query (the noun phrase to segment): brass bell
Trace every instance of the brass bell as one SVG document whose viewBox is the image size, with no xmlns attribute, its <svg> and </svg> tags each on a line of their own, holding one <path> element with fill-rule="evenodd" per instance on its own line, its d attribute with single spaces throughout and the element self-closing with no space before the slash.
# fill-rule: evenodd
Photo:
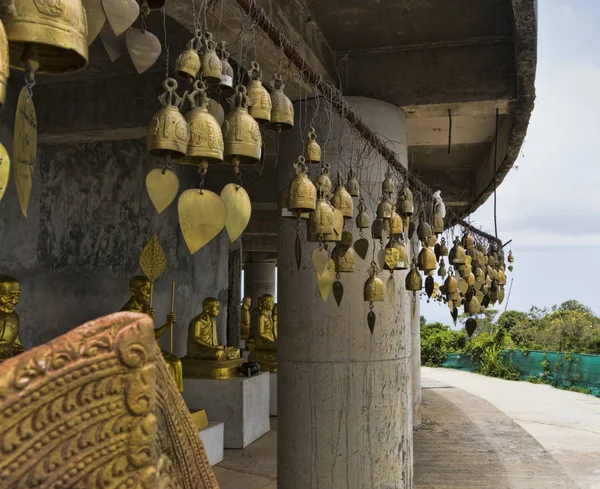
<svg viewBox="0 0 600 489">
<path fill-rule="evenodd" d="M 395 211 L 392 211 L 391 223 L 390 230 L 390 234 L 391 236 L 395 236 L 400 235 L 403 231 L 403 224 L 401 216 Z"/>
<path fill-rule="evenodd" d="M 196 79 L 201 67 L 201 61 L 198 53 L 201 43 L 201 38 L 198 36 L 200 31 L 196 30 L 196 36 L 188 42 L 185 50 L 177 58 L 175 66 L 175 75 L 189 82 L 192 79 Z"/>
<path fill-rule="evenodd" d="M 212 35 L 210 32 L 206 32 L 202 40 L 204 49 L 201 63 L 202 67 L 202 79 L 208 84 L 220 83 L 222 75 L 222 66 L 221 61 L 216 53 L 216 49 L 215 43 L 212 39 Z"/>
<path fill-rule="evenodd" d="M 273 90 L 271 96 L 272 104 L 271 121 L 268 126 L 269 128 L 274 129 L 278 132 L 288 130 L 294 127 L 294 110 L 292 102 L 290 100 L 285 94 L 283 90 L 285 87 L 281 75 L 278 73 L 274 75 L 274 79 L 272 85 Z"/>
<path fill-rule="evenodd" d="M 240 164 L 251 164 L 260 161 L 262 149 L 262 140 L 259 126 L 257 122 L 252 118 L 248 112 L 248 98 L 246 94 L 246 89 L 243 85 L 237 84 L 234 95 L 229 99 L 231 104 L 231 109 L 226 118 L 223 125 L 223 132 L 225 147 L 224 153 L 227 160 L 237 168 Z"/>
<path fill-rule="evenodd" d="M 335 264 L 335 271 L 338 273 L 349 273 L 354 272 L 355 266 L 355 254 L 354 249 L 350 246 L 346 246 L 341 243 L 336 246 L 332 252 L 332 258 Z"/>
<path fill-rule="evenodd" d="M 337 242 L 341 241 L 342 237 L 342 232 L 344 225 L 344 217 L 342 213 L 337 209 L 333 208 L 333 214 L 334 230 L 332 233 L 324 235 L 324 240 L 326 241 Z"/>
<path fill-rule="evenodd" d="M 507 281 L 506 275 L 502 269 L 499 269 L 497 273 L 498 279 L 498 283 L 501 287 L 502 286 L 506 285 Z"/>
<path fill-rule="evenodd" d="M 509 251 L 508 257 L 507 259 L 509 263 L 513 263 L 514 261 L 514 257 L 512 251 Z"/>
<path fill-rule="evenodd" d="M 445 265 L 445 263 L 443 260 L 440 262 L 440 266 L 438 270 L 438 276 L 442 277 L 442 278 L 446 276 L 447 273 Z"/>
<path fill-rule="evenodd" d="M 10 71 L 9 66 L 9 50 L 7 36 L 2 22 L 0 19 L 0 108 L 4 106 L 6 98 L 7 83 Z"/>
<path fill-rule="evenodd" d="M 501 305 L 505 297 L 505 294 L 504 287 L 500 287 L 497 292 L 497 300 Z"/>
<path fill-rule="evenodd" d="M 382 239 L 384 231 L 389 234 L 389 221 L 385 219 L 377 217 L 373 222 L 371 229 L 372 239 Z"/>
<path fill-rule="evenodd" d="M 324 241 L 324 236 L 334 234 L 334 208 L 328 203 L 323 194 L 322 189 L 319 189 L 317 203 L 314 211 L 310 213 L 310 217 L 308 223 L 308 241 Z"/>
<path fill-rule="evenodd" d="M 390 194 L 394 193 L 395 189 L 395 185 L 390 173 L 389 170 L 386 173 L 384 180 L 382 183 L 382 192 L 389 194 Z"/>
<path fill-rule="evenodd" d="M 317 137 L 315 129 L 311 127 L 308 133 L 308 140 L 307 144 L 305 148 L 305 158 L 307 162 L 316 164 L 321 162 L 321 148 L 316 140 Z"/>
<path fill-rule="evenodd" d="M 411 291 L 420 291 L 423 285 L 421 276 L 417 270 L 414 261 L 411 269 L 407 275 L 405 281 L 405 286 L 406 290 Z"/>
<path fill-rule="evenodd" d="M 458 292 L 458 282 L 454 276 L 451 271 L 444 283 L 445 290 L 448 295 L 454 294 Z"/>
<path fill-rule="evenodd" d="M 359 229 L 365 229 L 370 227 L 370 218 L 366 211 L 366 206 L 361 198 L 358 205 L 358 213 L 356 219 L 356 227 Z"/>
<path fill-rule="evenodd" d="M 320 165 L 320 173 L 317 179 L 314 183 L 315 183 L 316 188 L 321 188 L 326 198 L 331 194 L 332 187 L 332 183 L 329 174 L 330 170 L 330 166 L 327 162 Z"/>
<path fill-rule="evenodd" d="M 463 236 L 463 244 L 464 248 L 468 250 L 472 250 L 474 247 L 474 240 L 472 236 L 468 233 Z"/>
<path fill-rule="evenodd" d="M 452 263 L 456 265 L 464 265 L 466 262 L 466 254 L 465 250 L 458 240 L 457 240 L 455 244 L 454 251 L 453 259 Z"/>
<path fill-rule="evenodd" d="M 340 173 L 338 173 L 337 186 L 334 192 L 332 200 L 332 205 L 337 209 L 341 211 L 344 218 L 348 219 L 353 217 L 354 211 L 354 206 L 352 198 L 346 189 L 344 185 L 342 177 Z"/>
<path fill-rule="evenodd" d="M 211 115 L 216 119 L 220 126 L 222 126 L 224 122 L 225 116 L 224 110 L 221 104 L 215 100 L 209 97 L 208 102 L 208 110 Z"/>
<path fill-rule="evenodd" d="M 190 136 L 187 151 L 187 156 L 177 162 L 187 164 L 199 164 L 201 168 L 206 169 L 209 163 L 218 163 L 223 161 L 224 144 L 221 128 L 216 119 L 208 112 L 208 99 L 205 92 L 206 86 L 201 80 L 196 80 L 193 86 L 194 90 L 187 97 L 191 107 L 184 117 L 188 125 Z"/>
<path fill-rule="evenodd" d="M 465 277 L 464 277 L 468 284 L 468 285 L 473 286 L 475 285 L 476 281 L 476 279 L 474 273 L 470 270 L 468 270 Z"/>
<path fill-rule="evenodd" d="M 434 212 L 432 220 L 432 231 L 436 234 L 438 235 L 444 232 L 444 220 L 439 213 L 435 212 Z"/>
<path fill-rule="evenodd" d="M 385 302 L 385 286 L 383 281 L 378 277 L 372 274 L 367 280 L 364 285 L 364 301 L 369 302 Z"/>
<path fill-rule="evenodd" d="M 152 117 L 149 126 L 149 130 L 147 138 L 147 145 L 149 154 L 159 157 L 176 159 L 184 157 L 187 151 L 189 140 L 189 131 L 187 122 L 179 110 L 181 99 L 176 93 L 177 85 L 176 79 L 168 78 L 162 83 L 165 90 L 159 99 L 163 107 Z"/>
<path fill-rule="evenodd" d="M 224 41 L 220 41 L 217 50 L 217 54 L 221 62 L 221 77 L 218 86 L 224 91 L 228 91 L 233 89 L 233 68 L 229 62 L 229 58 L 230 54 L 226 49 Z"/>
<path fill-rule="evenodd" d="M 404 184 L 398 195 L 397 210 L 403 217 L 407 216 L 411 216 L 414 212 L 413 195 L 412 193 L 406 184 Z"/>
<path fill-rule="evenodd" d="M 446 241 L 444 237 L 442 237 L 440 247 L 440 255 L 443 256 L 448 256 L 449 251 L 448 250 L 446 243 Z"/>
<path fill-rule="evenodd" d="M 354 175 L 352 168 L 350 168 L 346 185 L 346 187 L 348 191 L 352 197 L 359 197 L 360 195 L 360 186 L 358 181 Z"/>
<path fill-rule="evenodd" d="M 88 43 L 87 20 L 81 0 L 14 0 L 14 12 L 2 16 L 9 44 L 10 67 L 21 70 L 28 65 L 38 73 L 55 74 L 62 74 L 84 69 L 88 63 Z"/>
<path fill-rule="evenodd" d="M 353 246 L 354 239 L 352 233 L 348 231 L 343 231 L 342 234 L 341 239 L 339 243 L 339 246 L 344 247 L 349 247 Z"/>
<path fill-rule="evenodd" d="M 435 247 L 437 239 L 435 235 L 431 235 L 424 240 L 425 246 L 431 247 L 431 248 Z"/>
<path fill-rule="evenodd" d="M 423 246 L 418 256 L 418 265 L 419 269 L 427 273 L 432 271 L 437 268 L 437 261 L 434 253 L 432 249 L 426 246 Z"/>
<path fill-rule="evenodd" d="M 409 261 L 408 257 L 408 253 L 406 248 L 402 242 L 396 237 L 393 237 L 388 243 L 386 247 L 391 247 L 395 248 L 398 252 L 398 260 L 394 269 L 397 270 L 404 270 L 408 268 Z"/>
<path fill-rule="evenodd" d="M 472 295 L 469 300 L 468 299 L 465 303 L 465 313 L 472 315 L 477 314 L 480 312 L 480 304 L 476 296 L 477 295 Z"/>
<path fill-rule="evenodd" d="M 294 166 L 296 171 L 296 175 L 289 187 L 289 191 L 288 210 L 300 213 L 312 211 L 316 210 L 316 189 L 314 185 L 307 176 L 307 166 L 304 157 L 299 156 Z"/>
<path fill-rule="evenodd" d="M 389 220 L 392 218 L 392 214 L 393 210 L 392 205 L 389 201 L 387 195 L 384 194 L 382 201 L 379 204 L 377 210 L 377 218 L 385 219 Z"/>
<path fill-rule="evenodd" d="M 250 82 L 247 89 L 249 101 L 249 114 L 260 124 L 268 123 L 271 119 L 272 104 L 271 97 L 267 90 L 263 85 L 262 80 L 262 72 L 259 64 L 255 61 L 251 61 L 251 68 L 248 73 L 250 78 Z"/>
<path fill-rule="evenodd" d="M 424 219 L 420 219 L 419 222 L 417 229 L 417 234 L 420 241 L 423 241 L 433 235 L 433 232 L 430 225 Z"/>
</svg>

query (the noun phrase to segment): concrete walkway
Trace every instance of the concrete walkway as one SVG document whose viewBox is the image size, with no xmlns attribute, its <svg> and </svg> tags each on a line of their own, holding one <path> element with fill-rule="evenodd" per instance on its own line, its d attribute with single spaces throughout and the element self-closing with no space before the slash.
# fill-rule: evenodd
<svg viewBox="0 0 600 489">
<path fill-rule="evenodd" d="M 487 377 L 472 373 L 448 369 L 435 369 L 423 367 L 422 372 L 424 389 L 433 388 L 440 393 L 440 382 L 457 387 L 486 400 L 504 413 L 521 426 L 539 442 L 565 470 L 581 489 L 600 489 L 600 399 L 587 395 L 556 389 L 551 386 L 509 381 Z M 428 409 L 424 406 L 424 413 Z"/>
</svg>

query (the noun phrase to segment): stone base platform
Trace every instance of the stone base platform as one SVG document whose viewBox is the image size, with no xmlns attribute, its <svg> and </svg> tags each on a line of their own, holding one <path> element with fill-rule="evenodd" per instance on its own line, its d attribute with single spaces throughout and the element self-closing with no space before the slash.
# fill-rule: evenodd
<svg viewBox="0 0 600 489">
<path fill-rule="evenodd" d="M 226 379 L 214 379 L 184 378 L 184 389 L 183 396 L 190 411 L 205 409 L 209 420 L 225 422 L 224 443 L 225 448 L 244 448 L 269 431 L 270 378 L 266 372 L 253 377 L 237 377 Z"/>
<path fill-rule="evenodd" d="M 277 373 L 269 373 L 270 381 L 270 416 L 277 416 Z"/>
<path fill-rule="evenodd" d="M 186 357 L 181 358 L 183 368 L 183 377 L 195 378 L 218 379 L 227 379 L 237 376 L 239 372 L 239 368 L 245 361 L 243 358 L 231 360 L 211 361 L 213 360 L 202 360 Z"/>
<path fill-rule="evenodd" d="M 223 461 L 224 453 L 224 422 L 212 422 L 205 428 L 199 431 L 199 435 L 202 441 L 210 463 L 213 466 Z"/>
</svg>

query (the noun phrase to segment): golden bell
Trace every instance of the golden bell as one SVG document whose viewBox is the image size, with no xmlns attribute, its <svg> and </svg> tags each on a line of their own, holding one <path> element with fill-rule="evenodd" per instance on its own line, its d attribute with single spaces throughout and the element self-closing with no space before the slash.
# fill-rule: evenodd
<svg viewBox="0 0 600 489">
<path fill-rule="evenodd" d="M 372 274 L 367 280 L 364 285 L 364 300 L 367 302 L 385 302 L 385 286 L 383 281 L 378 277 Z"/>
<path fill-rule="evenodd" d="M 390 194 L 394 193 L 395 189 L 395 185 L 393 179 L 392 181 L 391 175 L 388 170 L 382 184 L 382 192 L 389 194 Z"/>
<path fill-rule="evenodd" d="M 438 276 L 442 277 L 442 278 L 446 276 L 447 273 L 444 261 L 443 260 L 440 262 L 440 266 L 438 270 Z"/>
<path fill-rule="evenodd" d="M 433 232 L 429 223 L 427 223 L 424 219 L 420 219 L 417 229 L 417 233 L 419 240 L 423 241 L 433 235 Z"/>
<path fill-rule="evenodd" d="M 407 275 L 405 281 L 405 286 L 406 290 L 411 291 L 420 291 L 422 288 L 422 279 L 413 262 L 411 269 Z"/>
<path fill-rule="evenodd" d="M 466 262 L 466 254 L 465 250 L 461 244 L 457 240 L 454 248 L 454 252 L 453 259 L 452 263 L 456 265 L 464 265 Z"/>
<path fill-rule="evenodd" d="M 290 100 L 285 94 L 283 90 L 285 87 L 281 75 L 278 73 L 274 75 L 274 79 L 272 85 L 273 90 L 271 96 L 272 103 L 271 122 L 269 123 L 269 127 L 279 132 L 280 131 L 288 130 L 294 127 L 294 110 L 292 102 Z"/>
<path fill-rule="evenodd" d="M 322 193 L 320 194 L 314 211 L 310 213 L 310 217 L 308 223 L 308 241 L 323 241 L 326 235 L 330 235 L 334 233 L 334 216 L 333 207 L 327 202 Z"/>
<path fill-rule="evenodd" d="M 342 238 L 343 232 L 341 232 L 344 226 L 344 217 L 342 213 L 337 209 L 333 208 L 333 215 L 334 229 L 332 233 L 326 234 L 324 236 L 324 240 L 334 242 L 340 242 Z M 340 231 L 340 233 L 337 232 L 338 228 Z"/>
<path fill-rule="evenodd" d="M 217 50 L 217 54 L 221 62 L 221 77 L 218 86 L 224 91 L 228 91 L 233 89 L 233 69 L 229 61 L 230 53 L 226 50 L 224 41 L 220 41 Z"/>
<path fill-rule="evenodd" d="M 383 199 L 379 204 L 377 210 L 377 218 L 384 219 L 391 219 L 393 210 L 392 205 L 389 201 L 387 195 L 384 195 Z"/>
<path fill-rule="evenodd" d="M 388 243 L 386 247 L 391 247 L 395 248 L 398 252 L 398 260 L 396 265 L 395 270 L 404 270 L 408 268 L 408 264 L 409 262 L 407 249 L 404 245 L 397 237 L 393 237 Z"/>
<path fill-rule="evenodd" d="M 480 312 L 480 304 L 476 296 L 474 294 L 469 300 L 465 302 L 465 313 L 470 314 L 472 315 L 477 314 Z"/>
<path fill-rule="evenodd" d="M 412 193 L 406 184 L 404 184 L 398 195 L 398 199 L 397 206 L 398 212 L 403 216 L 411 216 L 414 212 L 413 195 Z"/>
<path fill-rule="evenodd" d="M 434 253 L 432 249 L 426 246 L 421 249 L 421 250 L 418 256 L 418 265 L 419 269 L 425 272 L 429 272 L 435 270 L 437 267 L 437 261 Z"/>
<path fill-rule="evenodd" d="M 447 247 L 445 238 L 443 237 L 442 237 L 440 245 L 440 255 L 443 256 L 448 256 L 449 252 Z"/>
<path fill-rule="evenodd" d="M 432 222 L 432 229 L 434 233 L 439 235 L 439 234 L 443 233 L 444 229 L 444 220 L 439 213 L 435 212 L 433 215 Z"/>
<path fill-rule="evenodd" d="M 391 223 L 390 230 L 390 234 L 391 236 L 395 236 L 400 235 L 403 231 L 403 224 L 401 216 L 395 211 L 392 211 Z"/>
<path fill-rule="evenodd" d="M 212 35 L 209 31 L 204 34 L 203 42 L 204 50 L 201 63 L 202 67 L 202 79 L 208 83 L 220 83 L 222 75 L 222 66 L 221 61 L 216 53 L 216 49 L 215 43 L 212 39 Z"/>
<path fill-rule="evenodd" d="M 180 112 L 178 107 L 182 99 L 175 92 L 178 86 L 176 80 L 169 78 L 164 81 L 163 85 L 165 92 L 158 98 L 163 106 L 153 117 L 149 125 L 149 130 L 147 138 L 147 145 L 149 154 L 159 157 L 177 159 L 186 156 L 189 140 L 189 133 L 188 124 L 186 120 Z"/>
<path fill-rule="evenodd" d="M 448 295 L 454 294 L 458 292 L 458 282 L 452 273 L 446 278 L 446 279 L 444 283 L 445 290 Z"/>
<path fill-rule="evenodd" d="M 509 251 L 508 257 L 507 259 L 509 263 L 513 263 L 514 261 L 514 257 L 512 251 Z"/>
<path fill-rule="evenodd" d="M 237 84 L 234 95 L 229 99 L 231 104 L 231 109 L 226 118 L 223 125 L 223 132 L 225 148 L 224 153 L 227 160 L 235 165 L 244 164 L 251 164 L 260 161 L 262 149 L 262 140 L 259 126 L 257 122 L 252 118 L 248 112 L 248 98 L 246 95 L 246 89 L 243 85 Z"/>
<path fill-rule="evenodd" d="M 332 253 L 332 257 L 334 261 L 335 265 L 335 271 L 338 273 L 349 273 L 354 272 L 355 266 L 355 254 L 354 250 L 351 246 L 349 247 L 342 244 L 338 244 L 334 249 Z"/>
<path fill-rule="evenodd" d="M 307 166 L 304 157 L 299 156 L 294 166 L 296 170 L 296 175 L 289 187 L 288 210 L 301 213 L 315 210 L 317 198 L 316 193 L 316 189 L 314 185 L 307 176 Z"/>
<path fill-rule="evenodd" d="M 88 63 L 88 46 L 87 19 L 81 0 L 14 0 L 14 15 L 3 15 L 3 19 L 9 44 L 10 67 L 20 70 L 24 69 L 23 63 L 35 59 L 37 73 L 56 74 L 62 74 L 84 69 Z"/>
<path fill-rule="evenodd" d="M 502 269 L 501 269 L 497 272 L 498 274 L 498 283 L 501 287 L 502 286 L 506 285 L 507 281 L 506 275 Z"/>
<path fill-rule="evenodd" d="M 468 284 L 468 285 L 472 286 L 475 285 L 476 279 L 474 273 L 470 270 L 468 270 L 468 272 L 465 277 L 464 277 Z"/>
<path fill-rule="evenodd" d="M 316 181 L 314 182 L 316 187 L 322 189 L 323 193 L 326 198 L 331 194 L 332 184 L 331 180 L 329 176 L 330 166 L 328 163 L 322 163 L 320 169 L 320 173 Z"/>
<path fill-rule="evenodd" d="M 196 78 L 201 68 L 201 61 L 198 53 L 198 49 L 200 46 L 201 40 L 199 36 L 199 31 L 196 31 L 196 36 L 188 42 L 186 49 L 177 58 L 175 66 L 175 75 L 187 81 Z"/>
<path fill-rule="evenodd" d="M 434 248 L 436 244 L 437 239 L 435 235 L 434 235 L 427 237 L 424 241 L 425 245 L 429 247 Z"/>
<path fill-rule="evenodd" d="M 332 200 L 332 205 L 337 209 L 341 211 L 344 218 L 348 219 L 353 217 L 354 211 L 354 206 L 352 198 L 344 186 L 341 174 L 338 173 L 338 177 L 337 186 L 334 192 Z"/>
<path fill-rule="evenodd" d="M 468 233 L 463 236 L 463 246 L 468 250 L 472 250 L 474 247 L 474 241 L 473 237 L 469 234 Z"/>
<path fill-rule="evenodd" d="M 4 25 L 0 19 L 0 108 L 4 106 L 6 98 L 7 83 L 10 71 L 9 66 L 9 51 L 8 42 Z"/>
<path fill-rule="evenodd" d="M 189 164 L 199 164 L 205 168 L 210 163 L 218 163 L 223 161 L 224 144 L 221 128 L 216 119 L 208 112 L 208 99 L 205 92 L 206 87 L 202 81 L 196 80 L 193 86 L 194 90 L 187 96 L 191 107 L 185 116 L 189 129 L 190 136 L 187 151 L 187 156 L 178 161 L 178 163 Z"/>
<path fill-rule="evenodd" d="M 262 83 L 262 72 L 257 61 L 251 61 L 251 69 L 249 70 L 250 82 L 248 86 L 249 109 L 248 110 L 250 115 L 260 124 L 268 123 L 271 119 L 272 104 L 271 97 L 267 90 Z"/>
<path fill-rule="evenodd" d="M 384 231 L 389 232 L 389 221 L 385 219 L 377 217 L 373 222 L 371 229 L 372 239 L 382 239 Z"/>
<path fill-rule="evenodd" d="M 317 136 L 315 129 L 311 127 L 308 133 L 308 141 L 304 151 L 306 161 L 310 163 L 320 163 L 322 154 L 321 148 L 316 141 Z"/>
<path fill-rule="evenodd" d="M 358 205 L 358 214 L 356 218 L 356 227 L 359 229 L 367 229 L 370 225 L 370 218 L 366 211 L 366 206 L 361 198 Z"/>
<path fill-rule="evenodd" d="M 348 175 L 348 181 L 347 179 L 346 187 L 348 191 L 352 197 L 359 197 L 360 195 L 360 186 L 358 181 L 354 175 L 352 168 L 351 168 Z"/>
</svg>

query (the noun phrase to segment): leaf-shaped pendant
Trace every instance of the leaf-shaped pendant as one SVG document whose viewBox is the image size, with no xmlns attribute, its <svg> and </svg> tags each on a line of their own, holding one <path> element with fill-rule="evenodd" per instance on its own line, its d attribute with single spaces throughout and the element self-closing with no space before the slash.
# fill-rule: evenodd
<svg viewBox="0 0 600 489">
<path fill-rule="evenodd" d="M 370 332 L 373 334 L 376 321 L 376 316 L 375 312 L 371 310 L 367 315 L 367 321 Z"/>
<path fill-rule="evenodd" d="M 365 238 L 359 238 L 354 244 L 354 249 L 361 259 L 366 259 L 367 254 L 369 246 L 369 241 Z"/>
<path fill-rule="evenodd" d="M 474 318 L 469 318 L 466 322 L 465 324 L 465 328 L 469 337 L 471 337 L 475 331 L 477 327 L 477 323 L 475 319 Z"/>
<path fill-rule="evenodd" d="M 329 258 L 327 251 L 323 248 L 318 248 L 313 251 L 312 257 L 312 261 L 317 273 L 322 273 L 325 269 L 325 267 Z"/>
<path fill-rule="evenodd" d="M 332 288 L 334 297 L 339 308 L 340 305 L 343 297 L 344 291 L 343 284 L 339 281 L 336 280 L 333 284 Z"/>
<path fill-rule="evenodd" d="M 429 299 L 432 296 L 434 288 L 434 280 L 432 276 L 427 276 L 425 282 L 425 290 L 428 297 Z"/>
<path fill-rule="evenodd" d="M 295 257 L 298 271 L 299 271 L 301 266 L 302 252 L 302 245 L 301 240 L 299 235 L 296 236 L 295 245 Z"/>
<path fill-rule="evenodd" d="M 392 305 L 395 305 L 395 300 L 396 296 L 395 289 L 395 280 L 393 274 L 391 274 L 387 281 L 386 285 L 386 289 L 387 295 L 389 300 Z"/>
<path fill-rule="evenodd" d="M 451 314 L 454 324 L 455 326 L 456 324 L 458 315 L 458 311 L 457 307 L 453 307 L 452 312 L 451 310 Z"/>
<path fill-rule="evenodd" d="M 175 198 L 179 190 L 179 180 L 176 174 L 172 171 L 168 169 L 155 169 L 150 171 L 146 177 L 146 188 L 151 201 L 159 214 L 171 204 Z"/>
</svg>

